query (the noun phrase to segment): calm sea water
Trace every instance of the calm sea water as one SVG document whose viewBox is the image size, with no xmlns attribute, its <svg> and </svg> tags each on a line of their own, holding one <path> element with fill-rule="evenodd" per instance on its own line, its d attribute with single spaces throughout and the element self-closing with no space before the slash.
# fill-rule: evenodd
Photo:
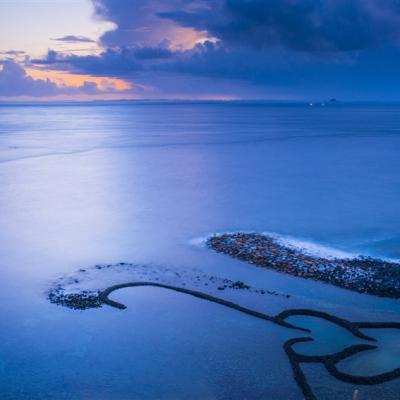
<svg viewBox="0 0 400 400">
<path fill-rule="evenodd" d="M 0 105 L 0 261 L 0 387 L 2 399 L 254 399 L 301 399 L 301 394 L 291 378 L 291 370 L 280 345 L 294 333 L 179 294 L 166 293 L 160 289 L 134 289 L 116 293 L 129 307 L 124 313 L 105 308 L 80 313 L 49 304 L 44 293 L 58 276 L 98 263 L 131 262 L 191 268 L 291 294 L 287 303 L 270 298 L 260 301 L 257 307 L 271 313 L 297 306 L 328 310 L 354 320 L 398 317 L 399 302 L 359 295 L 340 289 L 259 269 L 191 245 L 189 240 L 215 232 L 240 230 L 273 232 L 358 254 L 400 259 L 400 105 L 335 105 L 319 106 L 252 103 L 119 103 L 90 105 Z M 353 387 L 340 385 L 332 396 L 347 395 Z M 322 377 L 327 387 L 337 384 L 329 376 Z"/>
</svg>

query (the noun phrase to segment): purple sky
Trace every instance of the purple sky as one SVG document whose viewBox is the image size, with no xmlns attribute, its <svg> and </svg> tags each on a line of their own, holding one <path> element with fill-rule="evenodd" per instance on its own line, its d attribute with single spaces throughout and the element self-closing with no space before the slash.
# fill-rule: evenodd
<svg viewBox="0 0 400 400">
<path fill-rule="evenodd" d="M 42 0 L 6 1 L 0 4 L 0 23 L 4 33 L 0 42 L 0 98 L 43 98 L 47 99 L 134 98 L 290 99 L 294 100 L 327 99 L 334 97 L 345 100 L 399 100 L 400 36 L 400 0 L 129 0 L 55 0 L 51 3 Z"/>
</svg>

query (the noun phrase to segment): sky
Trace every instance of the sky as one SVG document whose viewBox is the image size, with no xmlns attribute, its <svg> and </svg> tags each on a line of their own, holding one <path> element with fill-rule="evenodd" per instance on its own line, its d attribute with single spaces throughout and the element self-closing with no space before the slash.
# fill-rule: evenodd
<svg viewBox="0 0 400 400">
<path fill-rule="evenodd" d="M 333 97 L 342 100 L 392 101 L 400 98 L 400 0 L 38 0 L 0 0 L 0 100 L 36 100 L 149 99 L 206 99 L 327 100 Z"/>
</svg>

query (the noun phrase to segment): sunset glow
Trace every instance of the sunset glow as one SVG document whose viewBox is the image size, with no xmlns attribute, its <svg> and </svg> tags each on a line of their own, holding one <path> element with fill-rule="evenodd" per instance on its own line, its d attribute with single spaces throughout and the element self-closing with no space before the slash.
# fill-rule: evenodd
<svg viewBox="0 0 400 400">
<path fill-rule="evenodd" d="M 48 79 L 60 86 L 73 86 L 77 87 L 80 86 L 86 82 L 93 82 L 97 84 L 100 89 L 105 90 L 111 87 L 121 91 L 132 89 L 133 83 L 122 80 L 117 78 L 99 77 L 87 75 L 78 74 L 74 74 L 67 72 L 62 71 L 46 70 L 35 69 L 31 68 L 27 68 L 26 71 L 28 75 L 35 79 Z"/>
</svg>

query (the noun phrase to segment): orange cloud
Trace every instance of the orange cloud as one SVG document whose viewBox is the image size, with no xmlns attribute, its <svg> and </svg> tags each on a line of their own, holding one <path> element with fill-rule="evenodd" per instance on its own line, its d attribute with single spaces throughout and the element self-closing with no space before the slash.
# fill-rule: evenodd
<svg viewBox="0 0 400 400">
<path fill-rule="evenodd" d="M 217 42 L 217 39 L 209 36 L 207 32 L 203 32 L 197 31 L 191 28 L 181 27 L 174 27 L 168 32 L 168 36 L 170 41 L 170 49 L 174 51 L 184 50 L 188 50 L 192 49 L 196 45 L 202 43 L 206 41 Z"/>
<path fill-rule="evenodd" d="M 43 70 L 30 68 L 26 68 L 26 73 L 30 76 L 35 79 L 48 79 L 60 86 L 71 86 L 78 87 L 82 85 L 86 82 L 91 82 L 96 83 L 100 90 L 106 90 L 110 88 L 121 91 L 132 89 L 132 84 L 121 79 L 105 77 L 97 77 L 88 75 L 76 74 L 72 74 L 67 72 L 51 70 Z"/>
</svg>

